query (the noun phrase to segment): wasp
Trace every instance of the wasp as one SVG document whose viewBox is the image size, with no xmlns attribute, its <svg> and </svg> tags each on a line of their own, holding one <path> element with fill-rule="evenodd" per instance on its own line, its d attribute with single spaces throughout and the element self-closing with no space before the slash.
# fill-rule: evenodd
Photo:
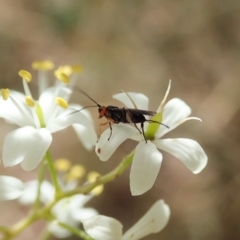
<svg viewBox="0 0 240 240">
<path fill-rule="evenodd" d="M 88 106 L 74 112 L 73 113 L 80 111 L 87 108 L 94 107 L 98 107 L 99 118 L 101 118 L 105 117 L 108 121 L 104 123 L 100 123 L 99 128 L 99 130 L 101 130 L 101 126 L 108 124 L 111 132 L 108 138 L 109 141 L 112 135 L 112 124 L 125 123 L 133 124 L 139 132 L 139 133 L 143 135 L 144 139 L 147 144 L 147 140 L 144 131 L 144 124 L 145 122 L 154 123 L 158 123 L 168 128 L 170 127 L 164 124 L 153 120 L 149 120 L 144 117 L 147 116 L 153 116 L 157 114 L 155 111 L 141 110 L 142 109 L 132 108 L 120 108 L 116 106 L 102 106 L 98 103 L 85 92 L 79 88 L 75 88 L 97 105 L 92 106 Z M 136 105 L 134 103 L 130 96 L 126 93 L 127 95 L 130 99 L 134 106 Z M 140 122 L 140 127 L 141 129 L 136 125 Z"/>
</svg>

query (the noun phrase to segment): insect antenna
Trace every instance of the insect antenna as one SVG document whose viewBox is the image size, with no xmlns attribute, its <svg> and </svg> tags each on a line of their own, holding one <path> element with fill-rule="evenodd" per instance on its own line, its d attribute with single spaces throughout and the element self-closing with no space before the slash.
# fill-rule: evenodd
<svg viewBox="0 0 240 240">
<path fill-rule="evenodd" d="M 81 89 L 75 86 L 73 86 L 73 88 L 84 95 L 97 105 L 96 108 L 97 106 L 100 107 L 102 106 L 99 104 L 92 98 L 84 91 Z M 92 107 L 94 106 L 90 106 L 88 107 Z"/>
<path fill-rule="evenodd" d="M 68 115 L 76 113 L 88 108 L 99 107 L 95 105 L 93 106 L 87 106 L 80 109 L 79 109 L 67 114 Z"/>
</svg>

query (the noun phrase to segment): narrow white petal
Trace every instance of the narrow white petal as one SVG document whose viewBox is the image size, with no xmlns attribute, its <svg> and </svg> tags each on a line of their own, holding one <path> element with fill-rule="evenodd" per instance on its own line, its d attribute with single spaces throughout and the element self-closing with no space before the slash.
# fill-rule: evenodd
<svg viewBox="0 0 240 240">
<path fill-rule="evenodd" d="M 112 135 L 110 139 L 109 140 L 110 132 L 110 128 L 106 129 L 101 135 L 101 136 L 96 145 L 95 149 L 96 153 L 102 161 L 106 161 L 109 159 L 119 146 L 119 145 L 127 139 L 130 138 L 135 135 L 138 135 L 138 130 L 135 128 L 129 125 L 125 124 L 120 124 L 116 125 L 112 125 Z"/>
<path fill-rule="evenodd" d="M 88 235 L 89 235 L 96 240 L 121 240 L 122 234 L 122 224 L 118 221 L 116 219 L 101 215 L 96 215 L 98 216 L 93 216 L 82 221 L 83 225 L 84 228 Z"/>
<path fill-rule="evenodd" d="M 0 176 L 0 200 L 10 200 L 18 198 L 23 193 L 24 189 L 24 183 L 20 180 L 16 178 L 9 176 Z"/>
<path fill-rule="evenodd" d="M 38 187 L 38 182 L 37 180 L 33 180 L 25 183 L 25 188 L 23 193 L 18 200 L 20 204 L 25 205 L 29 205 L 34 203 L 36 199 L 37 195 Z M 55 191 L 53 185 L 49 182 L 45 180 L 41 183 L 41 191 L 40 198 L 42 202 L 46 204 L 53 200 Z"/>
<path fill-rule="evenodd" d="M 58 225 L 57 221 L 53 221 L 49 223 L 47 229 L 48 227 L 48 231 L 53 235 L 58 238 L 64 238 L 68 237 L 72 235 L 73 234 L 66 229 Z M 67 224 L 66 222 L 65 224 Z"/>
<path fill-rule="evenodd" d="M 172 130 L 174 128 L 172 128 L 175 124 L 176 123 L 181 121 L 191 114 L 191 109 L 185 102 L 180 99 L 176 98 L 174 98 L 167 102 L 167 103 L 163 109 L 163 118 L 162 122 L 166 125 L 170 127 L 169 129 L 163 126 L 160 126 L 158 133 L 155 135 L 159 138 L 166 134 L 168 132 Z M 156 111 L 159 112 L 159 109 Z"/>
<path fill-rule="evenodd" d="M 201 146 L 200 147 L 199 143 L 191 139 L 179 138 L 177 139 L 166 139 L 156 140 L 154 141 L 157 147 L 171 154 L 177 158 L 186 165 L 186 167 L 196 174 L 202 171 L 205 167 L 207 163 L 208 159 L 208 158 Z"/>
<path fill-rule="evenodd" d="M 79 209 L 75 209 L 74 211 L 72 211 L 71 215 L 73 219 L 79 222 L 82 222 L 83 220 L 93 216 L 98 215 L 98 213 L 95 209 L 91 208 L 83 208 Z"/>
<path fill-rule="evenodd" d="M 33 121 L 31 112 L 29 107 L 26 106 L 25 101 L 25 95 L 19 92 L 12 90 L 11 89 L 9 99 L 7 100 L 0 99 L 0 107 L 1 111 L 0 112 L 0 116 L 9 122 L 17 125 L 22 127 L 27 125 L 34 126 L 34 121 Z"/>
<path fill-rule="evenodd" d="M 89 124 L 90 126 L 91 127 L 87 127 L 83 125 L 78 124 L 74 124 L 72 125 L 79 139 L 84 146 L 87 150 L 92 150 L 96 144 L 97 140 L 97 135 L 95 130 L 93 126 L 94 125 Z"/>
<path fill-rule="evenodd" d="M 127 92 L 127 94 L 125 93 L 121 93 L 113 95 L 113 98 L 118 100 L 125 104 L 127 108 L 135 108 L 131 101 L 127 95 L 128 94 L 132 99 L 136 105 L 138 109 L 147 110 L 148 110 L 148 106 L 149 100 L 144 94 L 139 93 Z"/>
<path fill-rule="evenodd" d="M 131 228 L 124 234 L 122 240 L 137 240 L 142 238 L 150 234 L 160 232 L 167 224 L 169 220 L 170 216 L 170 210 L 169 205 L 165 204 L 163 200 L 160 200 L 155 203 L 141 219 Z"/>
<path fill-rule="evenodd" d="M 36 129 L 32 127 L 27 126 L 22 128 L 17 129 L 7 135 L 4 141 L 3 148 L 3 163 L 5 167 L 9 166 L 13 166 L 21 162 L 22 168 L 27 171 L 29 171 L 35 168 L 43 158 L 52 141 L 52 137 L 50 133 L 47 129 L 42 128 L 40 129 Z"/>
<path fill-rule="evenodd" d="M 160 169 L 162 161 L 162 154 L 158 151 L 156 147 L 152 142 L 148 141 L 147 143 L 143 142 L 140 142 L 136 148 L 131 168 L 130 175 L 130 187 L 132 195 L 137 196 L 135 195 L 140 195 L 151 189 L 155 181 Z"/>
</svg>

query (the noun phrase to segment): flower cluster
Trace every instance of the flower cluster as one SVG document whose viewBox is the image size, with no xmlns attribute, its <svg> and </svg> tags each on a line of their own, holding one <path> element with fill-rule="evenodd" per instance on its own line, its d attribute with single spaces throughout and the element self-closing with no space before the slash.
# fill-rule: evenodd
<svg viewBox="0 0 240 240">
<path fill-rule="evenodd" d="M 0 225 L 0 231 L 7 239 L 11 239 L 37 220 L 43 219 L 48 222 L 47 229 L 48 233 L 58 238 L 64 238 L 74 234 L 83 239 L 90 240 L 138 240 L 150 234 L 160 232 L 167 224 L 170 217 L 170 207 L 162 200 L 158 200 L 136 224 L 126 232 L 122 234 L 122 224 L 116 219 L 101 215 L 93 208 L 84 206 L 92 199 L 102 193 L 104 184 L 119 176 L 131 163 L 130 180 L 130 188 L 132 195 L 140 195 L 152 188 L 160 169 L 163 156 L 159 150 L 165 151 L 177 158 L 191 171 L 195 174 L 200 173 L 205 167 L 207 163 L 207 157 L 203 149 L 195 140 L 183 138 L 161 139 L 167 133 L 188 120 L 202 120 L 195 117 L 189 117 L 191 110 L 187 104 L 176 97 L 166 102 L 170 90 L 171 82 L 170 82 L 166 93 L 156 112 L 148 111 L 148 99 L 144 94 L 129 92 L 116 94 L 112 97 L 125 104 L 126 108 L 115 108 L 127 114 L 124 118 L 117 121 L 111 118 L 111 114 L 103 107 L 98 104 L 100 117 L 106 117 L 109 127 L 97 138 L 93 122 L 87 110 L 79 104 L 68 104 L 75 85 L 77 74 L 83 69 L 79 66 L 61 66 L 54 71 L 55 81 L 54 85 L 50 87 L 49 78 L 49 72 L 54 69 L 53 63 L 49 61 L 32 63 L 32 68 L 38 71 L 38 77 L 39 97 L 35 100 L 29 86 L 32 79 L 30 72 L 23 70 L 19 71 L 19 75 L 22 79 L 24 93 L 7 89 L 2 89 L 2 96 L 0 100 L 0 117 L 13 124 L 18 125 L 17 129 L 7 134 L 3 142 L 2 161 L 5 167 L 15 166 L 20 163 L 23 170 L 30 171 L 39 166 L 39 174 L 37 179 L 28 182 L 24 182 L 14 177 L 8 176 L 0 176 L 0 200 L 10 200 L 17 199 L 21 205 L 31 205 L 31 211 L 22 224 L 17 224 L 11 228 Z M 87 150 L 95 149 L 97 155 L 101 161 L 107 161 L 117 149 L 124 140 L 131 139 L 138 142 L 136 148 L 111 172 L 103 176 L 95 172 L 89 172 L 85 179 L 86 169 L 80 165 L 71 165 L 70 161 L 65 159 L 53 160 L 50 153 L 50 147 L 53 140 L 52 133 L 65 129 L 69 126 L 73 127 L 79 139 Z M 47 164 L 52 182 L 44 179 Z M 136 114 L 140 121 L 135 122 L 132 114 Z"/>
</svg>

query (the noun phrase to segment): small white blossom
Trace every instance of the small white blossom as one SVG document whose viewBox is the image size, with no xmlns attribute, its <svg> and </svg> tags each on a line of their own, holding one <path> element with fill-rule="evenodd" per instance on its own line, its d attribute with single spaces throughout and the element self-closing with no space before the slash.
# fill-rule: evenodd
<svg viewBox="0 0 240 240">
<path fill-rule="evenodd" d="M 53 216 L 55 216 L 56 220 L 54 220 L 48 224 L 48 230 L 56 237 L 60 238 L 64 238 L 69 236 L 73 233 L 70 232 L 66 229 L 60 226 L 58 223 L 62 223 L 72 227 L 74 228 L 78 228 L 79 224 L 80 223 L 85 219 L 98 214 L 96 210 L 92 208 L 85 208 L 84 205 L 91 199 L 93 195 L 85 195 L 79 194 L 68 198 L 65 198 L 56 203 L 52 209 L 51 213 L 52 211 Z"/>
<path fill-rule="evenodd" d="M 71 88 L 64 82 L 57 80 L 55 86 L 51 87 L 48 87 L 48 78 L 45 69 L 39 71 L 39 81 L 40 96 L 38 101 L 34 101 L 30 90 L 27 83 L 31 80 L 31 74 L 23 70 L 18 73 L 23 79 L 23 86 L 25 94 L 12 90 L 5 93 L 2 91 L 3 98 L 0 99 L 0 117 L 4 118 L 7 122 L 13 123 L 19 126 L 19 128 L 13 131 L 6 136 L 3 146 L 3 163 L 5 167 L 12 166 L 21 163 L 22 168 L 27 171 L 29 171 L 37 167 L 37 166 L 43 158 L 52 141 L 52 133 L 59 131 L 73 124 L 73 126 L 79 138 L 87 149 L 91 149 L 95 144 L 97 138 L 90 116 L 84 111 L 75 112 L 73 115 L 71 113 L 82 108 L 80 105 L 69 105 L 67 104 L 72 92 Z M 60 69 L 57 74 L 63 81 L 69 79 L 65 71 Z M 68 109 L 62 109 L 68 107 Z"/>
<path fill-rule="evenodd" d="M 117 220 L 113 218 L 101 215 L 97 215 L 86 219 L 82 221 L 85 230 L 93 239 L 98 240 L 138 240 L 144 237 L 153 233 L 157 233 L 161 231 L 167 224 L 169 220 L 170 216 L 170 210 L 169 205 L 165 204 L 163 200 L 159 200 L 154 204 L 142 218 L 129 229 L 126 233 L 122 234 L 122 224 Z"/>
<path fill-rule="evenodd" d="M 170 127 L 168 128 L 159 124 L 155 134 L 149 137 L 148 126 L 155 123 L 144 123 L 144 127 L 147 140 L 147 144 L 145 141 L 142 134 L 133 126 L 126 124 L 114 124 L 112 127 L 112 135 L 109 141 L 110 129 L 104 131 L 96 145 L 96 152 L 102 162 L 108 160 L 122 142 L 129 138 L 139 142 L 135 150 L 130 175 L 130 187 L 132 195 L 140 195 L 146 192 L 153 186 L 161 166 L 162 160 L 162 153 L 157 150 L 160 149 L 170 153 L 184 163 L 186 167 L 196 174 L 200 172 L 205 168 L 208 159 L 202 147 L 194 140 L 185 138 L 165 139 L 161 139 L 161 137 L 178 126 L 186 121 L 191 119 L 200 120 L 199 118 L 192 117 L 188 117 L 191 113 L 190 107 L 183 101 L 177 98 L 171 100 L 165 104 L 166 99 L 170 89 L 170 83 L 164 98 L 160 106 L 156 112 L 162 115 L 162 119 L 161 122 Z M 139 109 L 146 110 L 148 109 L 148 99 L 145 95 L 136 93 L 128 93 Z M 129 109 L 134 107 L 128 96 L 124 93 L 114 95 L 114 98 L 123 102 Z"/>
<path fill-rule="evenodd" d="M 14 177 L 8 176 L 0 176 L 0 200 L 11 200 L 16 199 L 20 196 L 21 196 L 23 192 L 25 187 L 23 182 L 20 180 Z"/>
</svg>

